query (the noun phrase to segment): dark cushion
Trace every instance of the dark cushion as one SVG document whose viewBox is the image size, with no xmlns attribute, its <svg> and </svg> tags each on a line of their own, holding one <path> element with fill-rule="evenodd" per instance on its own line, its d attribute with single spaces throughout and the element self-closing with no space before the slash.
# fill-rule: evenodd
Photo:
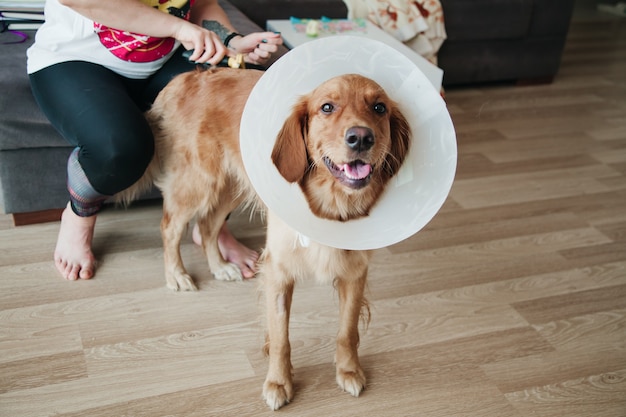
<svg viewBox="0 0 626 417">
<path fill-rule="evenodd" d="M 8 94 L 0 94 L 0 151 L 34 147 L 64 147 L 68 146 L 67 142 L 57 133 L 40 110 L 32 95 L 29 81 L 26 71 L 26 51 L 34 40 L 34 32 L 27 32 L 30 38 L 24 43 L 0 46 L 3 53 L 3 64 L 0 68 L 0 91 L 8 92 Z"/>
<path fill-rule="evenodd" d="M 530 0 L 442 0 L 441 4 L 443 9 L 448 41 L 453 42 L 458 40 L 469 41 L 502 39 L 519 39 L 528 35 L 534 2 Z"/>
</svg>

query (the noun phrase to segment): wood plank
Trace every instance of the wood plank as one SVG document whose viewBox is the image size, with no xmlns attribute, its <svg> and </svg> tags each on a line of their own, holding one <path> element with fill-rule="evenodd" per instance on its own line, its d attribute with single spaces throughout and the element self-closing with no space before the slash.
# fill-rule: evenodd
<svg viewBox="0 0 626 417">
<path fill-rule="evenodd" d="M 622 180 L 613 189 L 600 181 L 608 177 L 621 177 L 620 173 L 605 165 L 598 164 L 593 166 L 552 170 L 535 172 L 531 171 L 521 174 L 511 174 L 485 178 L 461 180 L 455 181 L 450 196 L 464 208 L 477 208 L 539 200 L 568 197 L 581 194 L 592 195 L 596 193 L 626 188 L 626 184 Z"/>
<path fill-rule="evenodd" d="M 574 317 L 534 326 L 538 332 L 555 349 L 534 355 L 484 364 L 481 368 L 503 393 L 511 393 L 585 377 L 607 373 L 626 367 L 626 348 L 623 343 L 626 338 L 624 309 Z"/>
<path fill-rule="evenodd" d="M 512 306 L 531 323 L 538 324 L 571 317 L 576 315 L 593 313 L 599 311 L 626 308 L 626 285 L 616 285 L 603 288 L 578 291 L 573 291 L 567 294 L 547 297 L 534 300 L 512 303 Z"/>
<path fill-rule="evenodd" d="M 118 367 L 117 372 L 105 373 L 90 373 L 89 378 L 74 381 L 62 382 L 24 390 L 10 392 L 0 395 L 4 410 L 10 415 L 45 415 L 53 410 L 57 413 L 68 413 L 82 411 L 87 408 L 124 403 L 138 398 L 156 396 L 172 392 L 185 391 L 210 384 L 217 384 L 235 378 L 250 376 L 249 366 L 241 352 L 228 351 L 217 354 L 208 354 L 188 360 L 160 361 L 154 366 L 143 369 L 143 372 L 125 372 L 123 367 Z"/>
<path fill-rule="evenodd" d="M 566 415 L 572 417 L 600 416 L 605 417 L 622 417 L 626 408 L 626 370 L 618 370 L 618 371 L 566 381 L 559 383 L 507 394 L 506 397 L 520 413 L 539 417 L 548 416 Z"/>
<path fill-rule="evenodd" d="M 2 373 L 0 385 L 0 394 L 12 391 L 26 390 L 51 384 L 55 384 L 87 378 L 87 370 L 85 362 L 85 358 L 82 351 L 69 351 L 53 355 L 31 358 L 2 364 Z"/>
</svg>

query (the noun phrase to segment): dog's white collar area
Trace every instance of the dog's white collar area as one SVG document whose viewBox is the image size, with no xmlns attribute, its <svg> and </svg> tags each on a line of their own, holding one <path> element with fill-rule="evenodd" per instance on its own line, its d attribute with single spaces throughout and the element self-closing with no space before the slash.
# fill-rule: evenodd
<svg viewBox="0 0 626 417">
<path fill-rule="evenodd" d="M 306 236 L 298 232 L 297 234 L 298 238 L 298 242 L 301 247 L 305 248 L 310 246 L 310 239 Z"/>
<path fill-rule="evenodd" d="M 443 99 L 413 62 L 399 52 L 383 43 L 363 37 L 341 35 L 308 42 L 291 50 L 269 68 L 254 88 L 245 106 L 240 129 L 241 151 L 247 173 L 256 191 L 267 207 L 301 235 L 319 243 L 336 248 L 355 250 L 375 249 L 388 246 L 406 239 L 420 230 L 431 220 L 445 202 L 455 175 L 457 155 L 455 131 Z M 345 222 L 322 219 L 312 213 L 299 186 L 286 181 L 273 164 L 271 155 L 276 137 L 297 99 L 330 78 L 349 73 L 359 74 L 374 80 L 398 103 L 412 130 L 411 149 L 400 171 L 390 182 L 386 191 L 367 217 Z"/>
</svg>

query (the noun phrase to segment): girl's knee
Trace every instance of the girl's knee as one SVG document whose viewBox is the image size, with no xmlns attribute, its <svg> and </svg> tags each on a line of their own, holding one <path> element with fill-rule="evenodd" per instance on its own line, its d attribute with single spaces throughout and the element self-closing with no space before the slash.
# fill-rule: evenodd
<svg viewBox="0 0 626 417">
<path fill-rule="evenodd" d="M 152 159 L 154 152 L 154 141 L 150 131 L 148 136 L 127 135 L 103 142 L 108 142 L 108 146 L 104 146 L 100 149 L 86 149 L 81 153 L 80 162 L 94 188 L 104 194 L 113 195 L 129 187 L 141 178 Z"/>
</svg>

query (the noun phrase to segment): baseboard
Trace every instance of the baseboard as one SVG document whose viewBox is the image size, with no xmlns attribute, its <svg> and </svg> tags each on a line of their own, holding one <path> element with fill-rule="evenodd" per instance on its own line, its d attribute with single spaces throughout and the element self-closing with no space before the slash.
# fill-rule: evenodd
<svg viewBox="0 0 626 417">
<path fill-rule="evenodd" d="M 39 211 L 19 213 L 12 213 L 13 220 L 14 226 L 21 226 L 49 222 L 55 222 L 61 220 L 61 215 L 64 209 L 60 208 L 58 209 L 50 209 Z"/>
</svg>

